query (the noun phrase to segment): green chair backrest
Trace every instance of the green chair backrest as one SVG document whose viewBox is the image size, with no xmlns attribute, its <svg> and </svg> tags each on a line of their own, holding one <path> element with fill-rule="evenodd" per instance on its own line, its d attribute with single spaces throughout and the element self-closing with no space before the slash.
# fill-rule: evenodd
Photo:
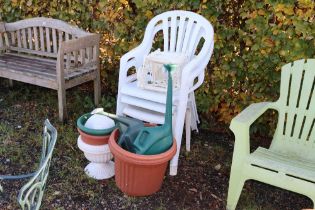
<svg viewBox="0 0 315 210">
<path fill-rule="evenodd" d="M 39 209 L 40 207 L 45 188 L 47 179 L 49 173 L 49 169 L 53 151 L 56 143 L 57 137 L 57 133 L 56 129 L 52 126 L 48 120 L 46 120 L 45 123 L 43 137 L 43 141 L 41 159 L 39 168 L 32 177 L 21 189 L 18 196 L 18 201 L 22 209 L 35 210 Z"/>
<path fill-rule="evenodd" d="M 303 60 L 305 59 L 296 61 L 293 63 L 287 64 L 282 67 L 281 76 L 281 84 L 279 100 L 274 104 L 279 113 L 277 129 L 275 133 L 271 148 L 283 152 L 289 152 L 292 154 L 301 155 L 302 151 L 304 158 L 313 159 L 315 158 L 315 114 L 315 59 Z"/>
</svg>

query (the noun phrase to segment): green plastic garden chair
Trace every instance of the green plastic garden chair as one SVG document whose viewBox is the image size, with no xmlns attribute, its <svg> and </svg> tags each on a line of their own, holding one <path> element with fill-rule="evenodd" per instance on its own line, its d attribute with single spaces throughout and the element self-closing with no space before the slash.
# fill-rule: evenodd
<svg viewBox="0 0 315 210">
<path fill-rule="evenodd" d="M 299 60 L 292 63 L 282 66 L 281 79 L 280 98 L 275 102 L 264 102 L 251 105 L 235 117 L 232 121 L 230 127 L 235 136 L 235 142 L 228 194 L 227 205 L 227 209 L 231 210 L 235 209 L 245 181 L 251 179 L 266 183 L 307 196 L 315 203 L 315 111 L 315 59 L 310 59 L 306 60 Z M 278 111 L 278 124 L 270 148 L 266 148 L 258 147 L 254 152 L 250 153 L 250 139 L 249 130 L 252 123 L 268 109 L 273 109 Z"/>
<path fill-rule="evenodd" d="M 52 126 L 48 120 L 46 120 L 45 123 L 43 135 L 43 141 L 41 158 L 38 170 L 33 173 L 21 175 L 0 175 L 0 180 L 16 180 L 21 179 L 30 178 L 26 184 L 21 188 L 17 200 L 20 205 L 21 209 L 33 210 L 37 210 L 40 208 L 46 184 L 47 178 L 49 173 L 49 169 L 53 151 L 56 143 L 57 137 L 57 133 L 56 129 Z M 0 190 L 3 191 L 3 189 L 0 185 Z"/>
</svg>

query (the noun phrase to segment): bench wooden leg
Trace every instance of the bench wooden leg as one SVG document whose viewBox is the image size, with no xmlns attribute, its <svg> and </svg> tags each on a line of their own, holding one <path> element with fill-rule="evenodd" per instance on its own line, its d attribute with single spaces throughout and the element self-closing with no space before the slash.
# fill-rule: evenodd
<svg viewBox="0 0 315 210">
<path fill-rule="evenodd" d="M 101 90 L 100 77 L 99 72 L 94 80 L 94 101 L 95 105 L 98 105 L 100 100 L 101 94 Z"/>
<path fill-rule="evenodd" d="M 58 103 L 59 115 L 59 119 L 62 123 L 63 121 L 63 120 L 67 118 L 66 101 L 66 93 L 64 88 L 59 88 L 58 91 Z"/>
<path fill-rule="evenodd" d="M 9 87 L 13 87 L 13 80 L 11 79 L 9 79 Z"/>
</svg>

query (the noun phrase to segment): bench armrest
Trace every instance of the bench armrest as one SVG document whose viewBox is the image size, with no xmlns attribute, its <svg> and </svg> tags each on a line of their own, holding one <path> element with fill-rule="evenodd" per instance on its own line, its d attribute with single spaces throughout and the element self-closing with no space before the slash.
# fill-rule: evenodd
<svg viewBox="0 0 315 210">
<path fill-rule="evenodd" d="M 98 70 L 99 68 L 99 49 L 100 35 L 98 34 L 92 34 L 87 36 L 86 36 L 62 42 L 61 42 L 57 57 L 57 79 L 64 79 L 64 75 L 67 70 L 70 69 L 70 65 L 72 60 L 76 60 L 73 62 L 78 62 L 78 57 L 74 58 L 73 58 L 72 54 L 78 56 L 79 52 L 84 54 L 84 56 L 81 55 L 81 64 L 84 65 L 97 66 Z M 88 56 L 86 58 L 86 52 L 89 52 Z"/>
<path fill-rule="evenodd" d="M 98 34 L 93 34 L 86 36 L 77 38 L 77 39 L 68 40 L 68 41 L 61 42 L 60 48 L 58 54 L 62 54 L 69 53 L 74 51 L 78 51 L 82 49 L 85 49 L 90 47 L 99 46 L 100 39 L 100 35 Z"/>
<path fill-rule="evenodd" d="M 5 27 L 5 23 L 4 22 L 0 22 L 0 33 L 6 32 Z"/>
<path fill-rule="evenodd" d="M 6 50 L 8 46 L 7 47 L 8 43 L 7 44 L 8 40 L 5 39 L 7 39 L 6 34 L 5 34 L 4 38 L 2 35 L 1 40 L 2 38 L 1 42 L 2 40 L 1 44 L 2 43 L 0 46 L 0 52 Z M 4 22 L 0 22 L 0 33 L 4 33 L 6 32 L 5 28 L 5 24 Z"/>
</svg>

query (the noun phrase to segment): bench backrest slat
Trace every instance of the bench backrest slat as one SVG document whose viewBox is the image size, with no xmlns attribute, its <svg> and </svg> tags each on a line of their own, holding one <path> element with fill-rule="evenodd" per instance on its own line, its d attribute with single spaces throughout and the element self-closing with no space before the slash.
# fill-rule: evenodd
<svg viewBox="0 0 315 210">
<path fill-rule="evenodd" d="M 51 36 L 50 30 L 51 29 L 46 27 L 45 30 L 46 28 L 46 48 L 47 52 L 51 52 L 51 44 L 52 44 L 50 40 L 50 34 Z"/>
<path fill-rule="evenodd" d="M 17 42 L 19 43 L 17 43 L 19 48 L 22 48 L 21 41 L 21 39 L 20 30 L 18 30 L 16 31 L 17 35 Z"/>
<path fill-rule="evenodd" d="M 44 31 L 43 27 L 39 27 L 40 35 L 40 47 L 41 51 L 45 52 L 43 51 L 45 51 L 44 42 Z"/>
<path fill-rule="evenodd" d="M 6 44 L 6 48 L 11 51 L 20 53 L 24 53 L 38 55 L 48 57 L 56 58 L 58 53 L 59 47 L 61 42 L 70 40 L 85 36 L 91 34 L 89 33 L 69 24 L 59 20 L 48 18 L 44 18 L 35 18 L 27 19 L 19 21 L 12 23 L 4 23 L 4 30 L 0 31 L 1 37 L 0 48 Z M 73 56 L 72 60 L 78 60 L 77 55 L 69 53 L 66 57 L 71 57 Z"/>
<path fill-rule="evenodd" d="M 28 28 L 28 39 L 29 47 L 32 51 L 33 49 L 33 40 L 32 29 L 30 28 Z"/>
<path fill-rule="evenodd" d="M 52 29 L 52 33 L 53 43 L 53 52 L 57 54 L 58 53 L 57 40 L 56 29 Z"/>
<path fill-rule="evenodd" d="M 37 27 L 33 27 L 34 40 L 35 48 L 36 51 L 39 51 L 39 47 L 38 32 Z"/>
<path fill-rule="evenodd" d="M 2 34 L 3 33 L 0 33 L 0 53 L 4 48 L 5 50 L 4 37 Z"/>
</svg>

